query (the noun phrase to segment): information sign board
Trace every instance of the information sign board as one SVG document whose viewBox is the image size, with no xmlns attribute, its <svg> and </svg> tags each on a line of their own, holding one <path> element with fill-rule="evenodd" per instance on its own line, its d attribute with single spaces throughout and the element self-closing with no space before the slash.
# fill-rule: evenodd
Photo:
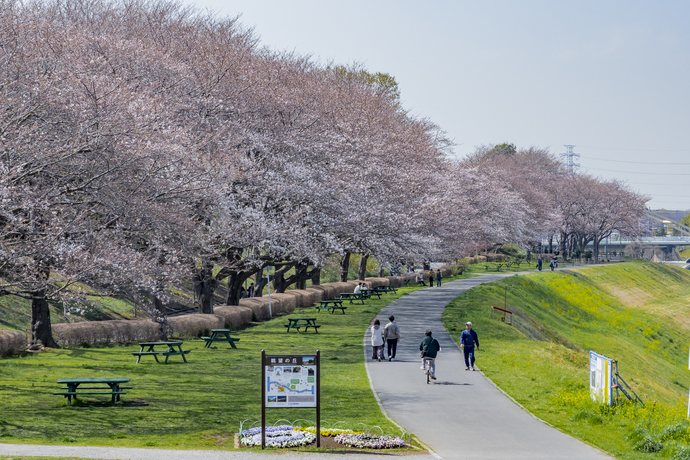
<svg viewBox="0 0 690 460">
<path fill-rule="evenodd" d="M 608 358 L 590 350 L 590 392 L 591 398 L 595 401 L 609 405 L 613 405 L 613 366 L 614 360 Z"/>
<path fill-rule="evenodd" d="M 318 349 L 315 354 L 288 354 L 268 355 L 262 349 L 262 382 L 261 386 L 262 404 L 262 449 L 265 448 L 266 409 L 277 408 L 316 408 L 316 433 L 320 433 L 320 353 Z M 316 435 L 316 446 L 320 448 L 320 436 Z"/>
<path fill-rule="evenodd" d="M 317 381 L 316 355 L 266 355 L 264 359 L 265 390 L 264 399 L 265 408 L 282 408 L 286 407 L 303 408 L 315 408 L 317 401 L 316 395 Z"/>
</svg>

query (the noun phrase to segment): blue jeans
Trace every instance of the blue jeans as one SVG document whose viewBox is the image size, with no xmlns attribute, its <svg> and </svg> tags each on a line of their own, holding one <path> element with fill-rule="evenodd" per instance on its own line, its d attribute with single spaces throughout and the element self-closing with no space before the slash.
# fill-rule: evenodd
<svg viewBox="0 0 690 460">
<path fill-rule="evenodd" d="M 464 346 L 463 348 L 464 356 L 466 367 L 473 367 L 475 362 L 475 356 L 474 354 L 475 348 L 474 346 L 468 347 L 469 346 Z"/>
<path fill-rule="evenodd" d="M 437 287 L 440 287 L 441 285 L 441 278 L 438 278 L 437 281 Z"/>
</svg>

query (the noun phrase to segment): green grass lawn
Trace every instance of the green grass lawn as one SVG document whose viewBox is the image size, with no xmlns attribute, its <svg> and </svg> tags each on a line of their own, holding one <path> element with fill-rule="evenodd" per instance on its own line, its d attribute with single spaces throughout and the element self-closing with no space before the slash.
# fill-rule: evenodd
<svg viewBox="0 0 690 460">
<path fill-rule="evenodd" d="M 659 458 L 690 459 L 690 426 L 686 419 L 689 383 L 687 335 L 690 330 L 690 272 L 658 264 L 631 263 L 553 273 L 549 272 L 511 277 L 472 289 L 452 303 L 444 312 L 444 324 L 457 341 L 467 319 L 471 320 L 480 336 L 481 349 L 477 354 L 478 364 L 488 377 L 534 414 L 562 430 L 601 448 L 621 459 L 647 459 L 653 450 Z M 646 403 L 644 408 L 628 403 L 612 409 L 590 402 L 588 391 L 588 355 L 590 349 L 619 361 L 620 373 Z M 490 318 L 490 305 L 503 306 L 506 287 L 508 310 L 513 311 L 513 327 Z"/>
<path fill-rule="evenodd" d="M 197 339 L 184 341 L 183 349 L 192 349 L 186 365 L 179 356 L 171 356 L 169 364 L 157 364 L 152 357 L 143 357 L 139 365 L 131 352 L 140 350 L 138 345 L 123 347 L 52 349 L 40 353 L 0 359 L 0 442 L 180 448 L 233 448 L 233 436 L 243 419 L 260 420 L 260 353 L 263 348 L 268 354 L 287 353 L 311 354 L 320 348 L 322 359 L 322 420 L 332 424 L 341 420 L 352 426 L 359 423 L 379 426 L 388 434 L 398 430 L 383 416 L 371 391 L 364 364 L 363 339 L 366 329 L 377 312 L 391 301 L 420 288 L 412 286 L 367 301 L 366 305 L 348 304 L 347 314 L 314 313 L 314 309 L 295 311 L 291 316 L 315 315 L 322 326 L 319 333 L 285 333 L 284 318 L 278 318 L 232 334 L 241 338 L 237 349 L 231 349 L 228 344 L 218 343 L 210 349 L 203 349 L 205 342 Z M 65 397 L 51 395 L 61 389 L 55 380 L 65 377 L 101 377 L 129 377 L 134 388 L 123 397 L 125 404 L 110 405 L 96 399 L 68 407 Z M 267 412 L 268 421 L 307 419 L 313 423 L 316 414 L 313 409 L 273 410 Z"/>
</svg>

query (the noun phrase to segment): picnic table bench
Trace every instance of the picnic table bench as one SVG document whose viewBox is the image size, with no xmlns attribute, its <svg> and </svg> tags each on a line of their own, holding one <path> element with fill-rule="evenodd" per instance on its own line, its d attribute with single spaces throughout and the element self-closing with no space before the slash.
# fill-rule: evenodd
<svg viewBox="0 0 690 460">
<path fill-rule="evenodd" d="M 123 386 L 120 384 L 129 382 L 131 378 L 62 378 L 57 380 L 57 383 L 65 385 L 60 389 L 68 391 L 55 392 L 52 394 L 66 397 L 70 406 L 73 397 L 76 401 L 77 395 L 110 395 L 112 404 L 120 400 L 120 396 L 126 393 L 125 389 L 131 389 L 134 387 L 128 386 Z M 90 386 L 82 386 L 83 383 Z"/>
<path fill-rule="evenodd" d="M 370 288 L 372 289 L 364 289 L 360 292 L 366 297 L 364 298 L 371 298 L 369 297 L 376 295 L 380 300 L 382 292 L 375 288 Z"/>
<path fill-rule="evenodd" d="M 289 332 L 291 328 L 296 329 L 299 334 L 300 332 L 300 328 L 304 327 L 304 331 L 307 332 L 309 328 L 313 328 L 316 334 L 318 332 L 318 328 L 322 326 L 315 323 L 317 318 L 313 317 L 294 317 L 292 318 L 287 318 L 289 324 L 283 325 L 287 328 L 286 332 Z"/>
<path fill-rule="evenodd" d="M 340 309 L 344 315 L 346 307 L 342 305 L 343 300 L 336 299 L 331 300 L 326 300 L 320 301 L 313 307 L 319 312 L 322 310 L 326 310 L 332 314 L 335 309 Z"/>
<path fill-rule="evenodd" d="M 361 291 L 358 293 L 340 293 L 340 297 L 339 300 L 349 300 L 351 304 L 352 304 L 354 300 L 359 300 L 363 305 L 365 298 L 367 298 Z"/>
<path fill-rule="evenodd" d="M 139 363 L 142 356 L 153 356 L 158 363 L 158 355 L 165 356 L 165 364 L 167 364 L 170 356 L 181 355 L 185 363 L 187 362 L 185 355 L 189 353 L 192 350 L 181 350 L 182 341 L 173 341 L 171 342 L 143 342 L 139 343 L 140 347 L 140 352 L 132 352 L 133 355 L 137 356 L 137 364 Z M 154 350 L 158 346 L 166 346 L 168 350 Z"/>
<path fill-rule="evenodd" d="M 390 292 L 397 293 L 397 288 L 396 288 L 393 286 L 379 286 L 371 289 L 382 293 L 388 293 Z"/>
<path fill-rule="evenodd" d="M 202 337 L 200 338 L 206 341 L 205 348 L 210 348 L 213 342 L 228 342 L 232 348 L 237 348 L 233 342 L 241 340 L 239 338 L 235 338 L 230 336 L 230 329 L 212 329 L 210 337 Z"/>
</svg>

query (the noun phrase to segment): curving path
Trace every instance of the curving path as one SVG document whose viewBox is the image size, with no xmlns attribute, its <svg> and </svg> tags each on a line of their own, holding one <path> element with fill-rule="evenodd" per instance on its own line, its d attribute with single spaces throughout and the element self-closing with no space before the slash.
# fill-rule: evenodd
<svg viewBox="0 0 690 460">
<path fill-rule="evenodd" d="M 384 326 L 392 313 L 401 330 L 402 339 L 398 346 L 396 362 L 372 362 L 369 330 L 364 341 L 367 370 L 375 392 L 388 415 L 407 430 L 415 434 L 434 451 L 437 458 L 450 459 L 527 459 L 531 460 L 580 459 L 611 459 L 608 455 L 551 427 L 530 414 L 499 390 L 480 372 L 465 371 L 463 354 L 442 325 L 441 318 L 445 306 L 469 288 L 515 274 L 511 273 L 481 276 L 447 283 L 442 286 L 420 290 L 403 297 L 385 307 L 377 316 Z M 436 361 L 436 383 L 427 385 L 420 367 L 419 345 L 428 327 L 443 347 Z M 481 350 L 477 355 L 477 365 L 482 365 Z M 478 330 L 481 345 L 482 331 Z"/>
</svg>

